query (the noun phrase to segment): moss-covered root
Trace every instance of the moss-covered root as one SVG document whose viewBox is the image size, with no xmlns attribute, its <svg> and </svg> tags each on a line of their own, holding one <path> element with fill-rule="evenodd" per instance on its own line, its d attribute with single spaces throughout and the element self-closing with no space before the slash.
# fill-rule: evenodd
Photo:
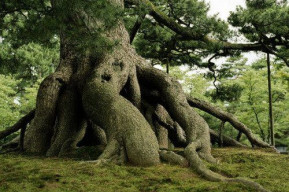
<svg viewBox="0 0 289 192">
<path fill-rule="evenodd" d="M 177 165 L 179 165 L 183 167 L 188 167 L 189 164 L 187 160 L 182 156 L 177 154 L 172 151 L 162 150 L 159 151 L 159 152 L 161 160 L 170 164 Z"/>
<path fill-rule="evenodd" d="M 159 103 L 161 103 L 173 120 L 179 124 L 185 132 L 187 144 L 196 140 L 197 139 L 201 139 L 202 145 L 199 150 L 199 155 L 207 161 L 210 162 L 217 162 L 211 155 L 210 136 L 208 124 L 206 122 L 198 113 L 191 108 L 187 101 L 186 96 L 182 89 L 181 85 L 174 79 L 169 76 L 163 72 L 148 65 L 144 62 L 137 65 L 137 71 L 139 79 L 140 85 L 145 87 L 149 87 L 149 85 L 154 85 L 154 89 L 159 92 L 160 99 Z"/>
<path fill-rule="evenodd" d="M 112 139 L 116 139 L 121 147 L 124 147 L 128 162 L 135 165 L 144 166 L 155 165 L 159 163 L 159 154 L 158 152 L 159 148 L 156 136 L 147 121 L 136 107 L 130 102 L 118 94 L 118 93 L 112 84 L 96 79 L 95 79 L 87 83 L 84 89 L 83 100 L 84 108 L 86 113 L 92 120 L 96 124 L 102 127 L 106 132 L 109 143 Z"/>
<path fill-rule="evenodd" d="M 101 155 L 97 158 L 97 160 L 81 162 L 82 163 L 93 163 L 97 165 L 108 163 L 108 162 L 113 163 L 120 165 L 121 165 L 127 162 L 127 160 L 124 148 L 120 145 L 119 141 L 118 141 L 115 139 L 111 139 L 108 143 Z"/>
<path fill-rule="evenodd" d="M 262 192 L 268 192 L 270 191 L 264 188 L 264 187 L 257 183 L 252 181 L 250 181 L 244 178 L 236 178 L 228 179 L 228 178 L 224 181 L 229 182 L 236 182 L 241 183 L 245 185 L 250 186 L 255 189 L 257 190 L 255 191 Z"/>
<path fill-rule="evenodd" d="M 243 178 L 228 178 L 212 171 L 205 166 L 199 156 L 197 152 L 201 147 L 202 144 L 200 140 L 196 140 L 198 141 L 192 142 L 186 147 L 184 152 L 185 156 L 189 163 L 190 167 L 203 177 L 211 181 L 233 182 L 241 183 L 245 185 L 249 186 L 255 189 L 256 191 L 261 192 L 268 192 L 268 190 L 264 189 L 261 185 L 255 182 L 247 180 Z"/>
</svg>

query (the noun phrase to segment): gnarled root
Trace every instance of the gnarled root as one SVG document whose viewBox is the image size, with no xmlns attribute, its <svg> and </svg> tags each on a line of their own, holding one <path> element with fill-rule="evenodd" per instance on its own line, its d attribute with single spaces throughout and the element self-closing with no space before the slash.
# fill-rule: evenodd
<svg viewBox="0 0 289 192">
<path fill-rule="evenodd" d="M 158 96 L 154 100 L 156 100 L 164 106 L 163 110 L 168 112 L 163 112 L 158 116 L 158 120 L 163 123 L 165 128 L 176 130 L 169 119 L 173 119 L 185 130 L 186 138 L 185 157 L 189 164 L 194 170 L 205 178 L 212 181 L 237 182 L 249 185 L 258 191 L 267 191 L 262 186 L 254 182 L 239 178 L 230 179 L 223 176 L 208 169 L 202 162 L 201 158 L 209 162 L 216 163 L 216 160 L 211 156 L 210 135 L 209 128 L 205 121 L 194 111 L 189 107 L 184 94 L 177 81 L 174 81 L 164 73 L 153 68 L 142 65 L 138 65 L 137 70 L 141 83 L 145 81 L 144 87 L 148 88 L 147 83 L 156 86 L 150 89 Z M 178 162 L 182 159 L 171 153 L 160 151 L 161 158 L 167 161 Z"/>
<path fill-rule="evenodd" d="M 24 148 L 29 152 L 43 154 L 45 154 L 47 150 L 50 145 L 50 141 L 53 134 L 53 128 L 55 123 L 56 117 L 56 108 L 60 92 L 63 87 L 69 80 L 71 76 L 72 72 L 71 61 L 69 60 L 63 60 L 60 64 L 56 72 L 46 78 L 41 84 L 38 93 L 37 97 L 36 106 L 35 116 L 30 126 L 29 131 L 25 137 Z"/>
<path fill-rule="evenodd" d="M 87 51 L 87 55 L 79 57 L 80 63 L 73 67 L 74 57 L 67 51 L 62 57 L 62 61 L 57 71 L 44 80 L 40 87 L 38 95 L 35 116 L 26 138 L 25 147 L 27 151 L 45 154 L 52 156 L 56 155 L 61 156 L 69 153 L 75 149 L 78 143 L 84 136 L 83 130 L 87 130 L 87 122 L 91 121 L 95 125 L 100 126 L 104 131 L 107 138 L 107 145 L 100 156 L 97 162 L 113 161 L 121 164 L 127 162 L 134 165 L 143 166 L 155 165 L 160 163 L 160 156 L 164 160 L 185 166 L 189 163 L 196 171 L 208 179 L 215 181 L 244 181 L 240 179 L 228 179 L 207 169 L 203 164 L 200 157 L 209 162 L 216 162 L 211 153 L 209 126 L 205 121 L 189 104 L 180 84 L 166 74 L 146 64 L 142 58 L 138 57 L 129 44 L 129 37 L 122 22 L 112 29 L 105 35 L 112 40 L 120 40 L 118 45 L 115 49 L 96 58 L 91 54 L 92 50 Z M 166 151 L 159 151 L 159 146 L 156 135 L 152 128 L 155 119 L 151 118 L 151 126 L 140 111 L 142 100 L 141 90 L 149 86 L 150 91 L 156 90 L 159 96 L 155 104 L 159 104 L 163 106 L 161 114 L 165 114 L 163 119 L 164 125 L 169 125 L 178 135 L 184 130 L 185 139 L 180 137 L 177 139 L 182 140 L 185 148 L 185 159 L 174 153 Z M 84 116 L 80 116 L 81 110 L 85 111 Z M 80 106 L 74 105 L 80 102 Z M 145 98 L 150 102 L 149 98 Z"/>
<path fill-rule="evenodd" d="M 112 140 L 116 140 L 120 146 L 123 146 L 129 163 L 136 165 L 145 166 L 154 165 L 159 163 L 158 145 L 157 140 L 150 126 L 138 109 L 131 103 L 117 93 L 114 87 L 110 83 L 102 81 L 98 79 L 93 79 L 84 87 L 83 102 L 85 111 L 94 122 L 95 123 L 103 128 L 106 132 L 109 143 L 107 147 L 109 147 Z"/>
<path fill-rule="evenodd" d="M 209 128 L 207 124 L 203 118 L 192 109 L 188 103 L 185 95 L 179 83 L 171 78 L 166 74 L 159 70 L 146 65 L 143 63 L 138 65 L 137 66 L 137 70 L 138 76 L 140 80 L 141 86 L 148 87 L 148 84 L 154 87 L 150 86 L 152 91 L 153 88 L 158 91 L 159 96 L 159 100 L 158 102 L 162 104 L 169 114 L 174 121 L 176 121 L 185 132 L 186 136 L 186 142 L 187 144 L 197 139 L 198 139 L 202 142 L 202 146 L 198 152 L 200 156 L 209 162 L 216 162 L 216 160 L 212 157 L 211 153 L 210 138 Z"/>
<path fill-rule="evenodd" d="M 249 146 L 245 145 L 230 137 L 223 135 L 223 146 L 228 147 L 245 147 L 245 148 Z M 219 138 L 219 134 L 214 131 L 215 130 L 210 129 L 210 134 L 212 143 L 218 142 Z"/>
<path fill-rule="evenodd" d="M 268 190 L 264 189 L 261 185 L 255 182 L 247 180 L 243 178 L 228 178 L 210 170 L 204 165 L 202 161 L 199 157 L 197 153 L 198 149 L 202 147 L 200 140 L 190 143 L 185 149 L 185 156 L 189 163 L 190 167 L 198 173 L 203 177 L 211 181 L 215 181 L 232 182 L 237 182 L 251 187 L 257 191 L 262 192 L 268 192 Z"/>
<path fill-rule="evenodd" d="M 64 92 L 59 100 L 58 111 L 57 115 L 58 115 L 57 123 L 54 130 L 54 134 L 51 140 L 51 145 L 46 154 L 48 156 L 58 156 L 60 152 L 64 153 L 64 151 L 68 151 L 68 147 L 72 147 L 73 143 L 76 148 L 77 142 L 81 140 L 84 135 L 86 127 L 86 122 L 81 114 L 82 110 L 80 105 L 81 101 L 80 97 L 77 93 L 76 89 L 73 85 L 69 85 Z"/>
<path fill-rule="evenodd" d="M 170 164 L 177 165 L 179 165 L 183 167 L 188 167 L 189 163 L 188 163 L 187 159 L 182 156 L 177 154 L 172 151 L 162 150 L 160 150 L 160 154 L 161 160 Z"/>
</svg>

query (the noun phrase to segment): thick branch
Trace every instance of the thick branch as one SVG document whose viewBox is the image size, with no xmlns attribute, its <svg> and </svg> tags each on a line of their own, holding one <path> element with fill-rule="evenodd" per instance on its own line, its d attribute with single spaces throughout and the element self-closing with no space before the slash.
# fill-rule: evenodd
<svg viewBox="0 0 289 192">
<path fill-rule="evenodd" d="M 189 103 L 192 107 L 195 107 L 204 111 L 210 114 L 223 121 L 229 122 L 233 127 L 245 134 L 253 146 L 262 147 L 270 147 L 270 145 L 265 142 L 261 141 L 254 137 L 254 136 L 250 129 L 249 129 L 235 117 L 231 114 L 227 112 L 221 110 L 204 101 L 191 97 L 187 97 L 187 99 Z"/>
<path fill-rule="evenodd" d="M 0 132 L 0 140 L 6 137 L 19 130 L 23 127 L 27 125 L 34 117 L 35 113 L 35 109 L 31 111 L 28 114 L 23 117 L 15 124 L 11 127 L 5 130 Z"/>
<path fill-rule="evenodd" d="M 145 18 L 146 14 L 142 14 L 138 16 L 137 20 L 132 29 L 130 33 L 130 43 L 132 44 L 133 41 L 137 33 L 141 26 L 143 21 Z"/>
<path fill-rule="evenodd" d="M 150 12 L 149 14 L 158 22 L 164 25 L 181 36 L 183 40 L 193 40 L 202 41 L 206 43 L 207 44 L 213 44 L 217 45 L 221 49 L 233 50 L 254 51 L 263 51 L 264 48 L 263 48 L 262 44 L 258 43 L 249 44 L 237 43 L 233 43 L 216 40 L 209 37 L 208 36 L 197 33 L 190 28 L 181 26 L 181 25 L 176 22 L 173 18 L 169 17 L 158 9 L 155 5 L 148 0 L 126 0 L 134 4 L 138 4 L 142 3 Z"/>
</svg>

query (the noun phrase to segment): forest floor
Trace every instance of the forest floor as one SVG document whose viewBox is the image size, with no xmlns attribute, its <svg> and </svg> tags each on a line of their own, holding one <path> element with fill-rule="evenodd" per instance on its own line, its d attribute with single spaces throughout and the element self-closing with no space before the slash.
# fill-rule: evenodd
<svg viewBox="0 0 289 192">
<path fill-rule="evenodd" d="M 78 192 L 82 191 L 105 192 L 116 191 L 120 192 L 127 191 L 161 191 L 165 192 L 190 191 L 202 192 L 213 191 L 213 192 L 222 191 L 232 192 L 255 191 L 241 184 L 233 183 L 210 182 L 203 179 L 187 168 L 183 168 L 166 164 L 162 164 L 158 166 L 146 168 L 127 166 L 119 166 L 110 164 L 102 165 L 97 165 L 89 163 L 81 163 L 78 161 L 68 159 L 46 158 L 26 156 L 14 154 L 8 154 L 4 155 L 0 155 L 0 192 L 16 191 L 24 191 L 30 192 L 43 191 L 61 191 Z M 289 172 L 289 155 L 281 155 L 264 150 L 244 149 L 224 148 L 222 149 L 213 149 L 213 155 L 221 161 L 218 165 L 213 165 L 207 164 L 210 169 L 230 177 L 245 177 L 259 183 L 269 190 L 279 192 L 289 192 L 289 184 L 288 180 Z"/>
</svg>

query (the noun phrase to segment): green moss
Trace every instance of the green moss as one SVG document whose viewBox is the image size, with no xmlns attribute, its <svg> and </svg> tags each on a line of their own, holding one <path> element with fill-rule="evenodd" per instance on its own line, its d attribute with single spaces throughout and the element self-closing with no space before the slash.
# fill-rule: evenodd
<svg viewBox="0 0 289 192">
<path fill-rule="evenodd" d="M 255 191 L 245 186 L 235 183 L 210 182 L 203 179 L 190 170 L 186 168 L 164 164 L 158 166 L 146 168 L 127 166 L 119 166 L 111 164 L 99 166 L 87 163 L 82 164 L 77 161 L 66 159 L 44 158 L 39 157 L 23 156 L 14 154 L 8 155 L 0 155 L 0 191 L 72 191 L 129 191 L 138 191 L 179 192 L 194 191 L 198 192 L 207 191 L 226 191 L 230 192 L 249 191 Z M 222 162 L 217 165 L 207 164 L 211 169 L 227 176 L 234 176 L 246 177 L 261 184 L 266 188 L 272 191 L 280 191 L 284 192 L 289 191 L 289 183 L 286 181 L 289 173 L 289 156 L 271 153 L 263 150 L 237 149 L 225 148 L 227 149 L 214 149 L 213 154 Z"/>
</svg>

